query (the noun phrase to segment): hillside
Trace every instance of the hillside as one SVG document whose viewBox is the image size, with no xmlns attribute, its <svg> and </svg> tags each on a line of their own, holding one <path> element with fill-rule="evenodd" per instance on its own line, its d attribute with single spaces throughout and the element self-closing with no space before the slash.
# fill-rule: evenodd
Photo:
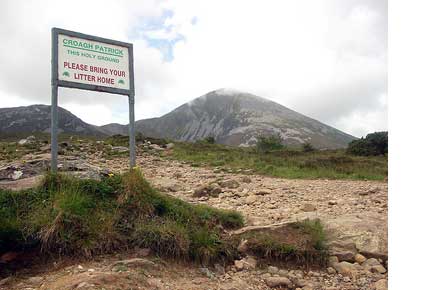
<svg viewBox="0 0 440 290">
<path fill-rule="evenodd" d="M 0 135 L 11 135 L 23 133 L 38 133 L 36 132 L 50 133 L 51 123 L 51 115 L 50 113 L 51 107 L 47 105 L 33 105 L 29 106 L 25 106 L 9 108 L 0 108 Z M 58 122 L 59 132 L 61 132 L 78 135 L 82 135 L 101 136 L 105 135 L 99 127 L 89 124 L 83 121 L 70 112 L 63 108 L 59 107 L 58 110 Z"/>
<path fill-rule="evenodd" d="M 255 144 L 259 135 L 280 134 L 285 144 L 295 146 L 310 142 L 316 148 L 338 149 L 346 147 L 355 137 L 299 113 L 272 101 L 247 93 L 232 90 L 220 89 L 206 94 L 179 107 L 161 117 L 136 121 L 136 130 L 146 136 L 165 138 L 182 141 L 195 141 L 211 136 L 215 138 L 217 143 L 235 146 L 251 146 Z M 20 133 L 50 132 L 50 106 L 44 105 L 31 105 L 33 106 L 0 109 L 0 129 L 1 135 L 8 135 Z M 70 134 L 99 136 L 119 134 L 126 135 L 128 131 L 127 125 L 113 123 L 98 127 L 87 123 L 83 121 L 68 111 L 59 107 L 59 131 Z"/>
<path fill-rule="evenodd" d="M 267 99 L 247 93 L 223 89 L 211 92 L 181 106 L 169 113 L 159 118 L 140 120 L 136 122 L 136 130 L 147 136 L 166 138 L 184 141 L 195 141 L 212 135 L 218 143 L 237 146 L 250 146 L 255 144 L 259 135 L 274 134 L 280 134 L 286 144 L 291 145 L 300 145 L 307 142 L 318 148 L 329 148 L 333 149 L 346 147 L 355 137 L 338 130 Z M 113 133 L 121 133 L 120 129 Z"/>
</svg>

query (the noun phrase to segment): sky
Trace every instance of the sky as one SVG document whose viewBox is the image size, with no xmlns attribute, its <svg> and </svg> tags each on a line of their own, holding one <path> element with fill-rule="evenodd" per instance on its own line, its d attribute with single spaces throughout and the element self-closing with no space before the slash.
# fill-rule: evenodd
<svg viewBox="0 0 440 290">
<path fill-rule="evenodd" d="M 228 88 L 252 93 L 279 103 L 287 107 L 358 137 L 364 136 L 369 133 L 388 129 L 387 63 L 387 0 L 381 0 L 196 0 L 174 1 L 150 0 L 61 1 L 1 0 L 0 8 L 0 107 L 11 107 L 35 104 L 50 104 L 50 64 L 51 28 L 56 27 L 133 43 L 136 93 L 135 119 L 158 117 L 193 99 L 220 88 Z M 114 122 L 128 124 L 128 101 L 126 96 L 59 88 L 59 105 L 67 109 L 88 123 L 100 125 Z"/>
</svg>

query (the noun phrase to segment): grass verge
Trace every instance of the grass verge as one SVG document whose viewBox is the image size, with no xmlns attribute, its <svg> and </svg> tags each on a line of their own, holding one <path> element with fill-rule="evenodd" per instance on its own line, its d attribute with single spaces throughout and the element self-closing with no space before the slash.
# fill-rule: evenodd
<svg viewBox="0 0 440 290">
<path fill-rule="evenodd" d="M 192 162 L 195 166 L 206 165 L 217 167 L 230 168 L 234 170 L 241 169 L 251 169 L 255 173 L 277 177 L 288 178 L 294 178 L 315 179 L 319 178 L 338 179 L 354 179 L 383 180 L 388 174 L 387 161 L 387 157 L 382 156 L 376 157 L 364 157 L 348 155 L 342 150 L 330 150 L 307 152 L 303 152 L 297 149 L 285 149 L 264 153 L 259 153 L 253 148 L 248 148 L 230 147 L 218 144 L 200 143 L 176 143 L 172 157 L 179 160 Z"/>
<path fill-rule="evenodd" d="M 192 205 L 167 195 L 160 193 L 153 189 L 138 170 L 133 170 L 125 174 L 105 178 L 101 181 L 83 180 L 65 176 L 48 174 L 41 185 L 36 188 L 16 192 L 0 189 L 0 254 L 7 251 L 19 251 L 27 248 L 40 247 L 43 253 L 66 255 L 79 255 L 90 256 L 94 254 L 108 252 L 127 247 L 140 246 L 149 247 L 159 255 L 180 258 L 206 261 L 231 258 L 232 253 L 225 250 L 226 246 L 222 237 L 224 229 L 240 228 L 243 224 L 243 218 L 239 213 L 200 205 Z"/>
<path fill-rule="evenodd" d="M 292 223 L 268 229 L 254 229 L 243 233 L 234 237 L 235 240 L 246 241 L 247 252 L 269 261 L 286 262 L 298 265 L 313 265 L 326 266 L 328 258 L 328 251 L 326 245 L 326 238 L 323 227 L 319 219 L 311 220 L 307 220 L 300 222 Z"/>
<path fill-rule="evenodd" d="M 237 229 L 243 227 L 243 217 L 235 211 L 217 209 L 204 205 L 193 205 L 155 190 L 143 177 L 139 170 L 132 170 L 124 174 L 108 176 L 99 181 L 87 179 L 80 179 L 63 175 L 47 174 L 39 187 L 20 191 L 0 190 L 0 257 L 6 252 L 24 252 L 37 250 L 45 256 L 61 256 L 65 255 L 90 257 L 97 254 L 108 253 L 135 247 L 148 247 L 158 256 L 199 262 L 205 264 L 220 262 L 226 263 L 239 258 L 238 248 L 241 238 L 250 239 L 252 252 L 259 257 L 289 261 L 309 263 L 317 263 L 307 257 L 315 257 L 326 249 L 323 245 L 324 235 L 319 223 L 311 222 L 288 228 L 284 232 L 254 233 L 250 236 L 232 237 L 227 230 Z M 1 273 L 5 268 L 0 268 Z"/>
</svg>

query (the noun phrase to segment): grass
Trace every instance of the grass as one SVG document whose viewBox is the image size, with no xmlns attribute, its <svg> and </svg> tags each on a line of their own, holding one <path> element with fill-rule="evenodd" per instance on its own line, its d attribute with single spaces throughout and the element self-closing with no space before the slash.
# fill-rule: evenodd
<svg viewBox="0 0 440 290">
<path fill-rule="evenodd" d="M 41 185 L 36 188 L 16 192 L 0 189 L 0 253 L 8 251 L 18 251 L 38 247 L 44 254 L 79 255 L 89 257 L 95 254 L 104 253 L 135 246 L 149 247 L 159 255 L 177 258 L 199 260 L 205 262 L 222 259 L 231 259 L 234 252 L 226 249 L 231 246 L 223 239 L 224 229 L 240 228 L 243 224 L 243 217 L 236 212 L 216 209 L 200 205 L 192 205 L 170 196 L 159 193 L 144 179 L 137 169 L 124 174 L 105 178 L 101 181 L 83 180 L 65 176 L 48 174 Z"/>
<path fill-rule="evenodd" d="M 242 238 L 250 240 L 251 249 L 254 254 L 265 259 L 292 261 L 296 263 L 321 263 L 326 256 L 325 237 L 321 224 L 316 220 L 293 225 L 283 232 L 255 232 L 241 236 L 232 236 L 226 231 L 241 228 L 244 223 L 240 213 L 228 210 L 217 209 L 204 205 L 193 205 L 155 190 L 143 177 L 139 170 L 132 170 L 124 174 L 105 177 L 100 181 L 88 179 L 80 179 L 63 175 L 47 174 L 39 187 L 20 191 L 0 190 L 0 255 L 9 251 L 25 252 L 38 250 L 44 256 L 77 256 L 90 257 L 97 254 L 108 253 L 135 247 L 149 247 L 157 256 L 209 264 L 216 262 L 227 263 L 239 258 L 238 246 Z M 5 266 L 0 272 L 8 271 Z"/>
<path fill-rule="evenodd" d="M 289 148 L 265 153 L 259 153 L 253 148 L 248 148 L 230 147 L 218 144 L 209 144 L 208 143 L 176 143 L 173 153 L 171 157 L 182 161 L 186 161 L 198 166 L 203 165 L 218 167 L 229 168 L 233 170 L 246 169 L 251 169 L 254 173 L 271 176 L 285 178 L 293 178 L 314 179 L 321 178 L 334 179 L 383 180 L 388 174 L 388 164 L 387 157 L 382 156 L 370 157 L 366 157 L 354 156 L 346 154 L 344 150 L 330 150 L 306 152 L 296 149 Z"/>
<path fill-rule="evenodd" d="M 271 261 L 287 262 L 291 262 L 302 265 L 315 265 L 326 266 L 328 258 L 328 252 L 326 244 L 326 238 L 323 226 L 318 218 L 313 220 L 307 220 L 286 225 L 268 230 L 255 229 L 239 235 L 236 239 L 247 241 L 248 251 L 255 255 Z"/>
</svg>

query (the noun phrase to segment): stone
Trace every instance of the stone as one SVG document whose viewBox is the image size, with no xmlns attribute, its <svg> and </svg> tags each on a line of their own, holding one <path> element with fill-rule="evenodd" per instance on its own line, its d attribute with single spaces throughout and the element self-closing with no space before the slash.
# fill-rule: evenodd
<svg viewBox="0 0 440 290">
<path fill-rule="evenodd" d="M 36 277 L 31 277 L 27 279 L 27 283 L 32 284 L 30 285 L 38 286 L 43 282 L 44 278 L 39 276 L 34 276 Z"/>
<path fill-rule="evenodd" d="M 166 143 L 166 148 L 169 149 L 171 149 L 175 147 L 175 144 L 173 143 L 168 143 L 167 145 Z"/>
<path fill-rule="evenodd" d="M 219 182 L 219 185 L 224 188 L 229 188 L 231 189 L 238 188 L 240 185 L 237 181 L 233 179 L 228 179 L 230 180 L 225 180 L 221 182 Z"/>
<path fill-rule="evenodd" d="M 158 178 L 154 180 L 154 183 L 157 188 L 162 191 L 176 192 L 184 189 L 182 187 L 176 180 L 170 178 L 162 177 L 163 178 Z"/>
<path fill-rule="evenodd" d="M 388 255 L 387 234 L 387 222 L 386 215 L 371 211 L 360 214 L 349 213 L 345 214 L 341 214 L 323 221 L 328 237 L 330 252 L 338 252 L 342 254 L 346 253 L 350 255 L 353 254 L 352 260 L 357 252 L 368 258 L 381 258 L 386 260 Z"/>
<path fill-rule="evenodd" d="M 289 276 L 289 272 L 287 270 L 281 269 L 280 269 L 278 273 L 278 275 L 285 277 L 288 277 Z"/>
<path fill-rule="evenodd" d="M 225 268 L 225 267 L 221 265 L 216 263 L 215 265 L 214 263 L 214 270 L 216 274 L 220 275 L 224 275 L 226 273 Z"/>
<path fill-rule="evenodd" d="M 245 176 L 241 178 L 241 181 L 245 183 L 251 183 L 252 181 L 250 177 L 246 176 Z"/>
<path fill-rule="evenodd" d="M 122 260 L 112 263 L 112 267 L 120 266 L 133 267 L 148 268 L 152 267 L 156 267 L 156 264 L 153 262 L 147 259 L 139 258 L 134 258 L 130 259 Z"/>
<path fill-rule="evenodd" d="M 337 257 L 339 261 L 343 261 L 354 262 L 356 253 L 357 253 L 356 244 L 352 242 L 345 242 L 333 241 L 329 243 L 331 256 L 332 255 Z"/>
<path fill-rule="evenodd" d="M 124 146 L 114 146 L 113 145 L 112 150 L 118 153 L 122 153 L 130 151 L 129 150 L 129 148 Z"/>
<path fill-rule="evenodd" d="M 201 268 L 200 269 L 201 273 L 205 274 L 209 279 L 211 279 L 215 278 L 215 275 L 207 268 L 203 267 Z"/>
<path fill-rule="evenodd" d="M 49 144 L 47 144 L 42 146 L 38 149 L 41 151 L 44 152 L 49 152 L 51 148 L 51 145 Z"/>
<path fill-rule="evenodd" d="M 360 254 L 356 254 L 354 258 L 357 263 L 361 264 L 365 262 L 367 260 L 366 257 Z"/>
<path fill-rule="evenodd" d="M 234 265 L 238 272 L 239 271 L 240 271 L 244 269 L 244 261 L 240 260 L 235 260 L 234 263 Z"/>
<path fill-rule="evenodd" d="M 296 283 L 295 281 L 296 286 L 301 287 L 301 288 L 306 286 L 307 285 L 307 281 L 305 279 L 299 278 L 301 279 L 297 279 Z"/>
<path fill-rule="evenodd" d="M 260 190 L 262 191 L 258 191 L 254 194 L 257 195 L 267 195 L 271 194 L 271 192 L 267 190 Z"/>
<path fill-rule="evenodd" d="M 218 197 L 222 190 L 219 186 L 213 185 L 203 185 L 196 189 L 193 194 L 194 197 L 200 197 L 207 196 Z"/>
<path fill-rule="evenodd" d="M 265 279 L 265 281 L 268 286 L 272 288 L 279 287 L 288 287 L 288 288 L 292 287 L 292 283 L 288 278 L 284 277 L 270 277 Z"/>
<path fill-rule="evenodd" d="M 355 265 L 345 261 L 342 261 L 342 262 L 334 264 L 333 267 L 338 273 L 344 276 L 353 276 L 353 275 L 356 271 Z"/>
<path fill-rule="evenodd" d="M 248 250 L 248 240 L 244 239 L 242 240 L 241 240 L 237 248 L 238 252 L 241 253 L 246 253 Z"/>
<path fill-rule="evenodd" d="M 35 136 L 31 136 L 33 135 L 29 136 L 25 139 L 22 139 L 18 141 L 19 146 L 20 145 L 24 145 L 31 144 L 36 142 L 36 140 Z"/>
<path fill-rule="evenodd" d="M 155 144 L 151 144 L 147 147 L 150 149 L 158 151 L 162 151 L 166 149 L 163 148 L 159 145 Z"/>
<path fill-rule="evenodd" d="M 339 260 L 337 256 L 330 256 L 328 260 L 330 266 L 331 265 L 332 265 L 336 263 L 339 263 Z"/>
<path fill-rule="evenodd" d="M 316 208 L 313 204 L 307 203 L 305 204 L 301 207 L 302 211 L 307 212 L 311 212 L 316 210 Z"/>
<path fill-rule="evenodd" d="M 332 275 L 335 274 L 336 274 L 336 270 L 332 267 L 328 267 L 327 269 L 327 273 Z"/>
<path fill-rule="evenodd" d="M 245 202 L 247 204 L 254 204 L 257 200 L 256 196 L 251 195 L 251 196 L 246 197 Z"/>
<path fill-rule="evenodd" d="M 148 278 L 146 281 L 147 286 L 152 287 L 148 289 L 152 289 L 157 290 L 163 289 L 162 283 L 160 279 L 156 278 Z"/>
<path fill-rule="evenodd" d="M 381 265 L 375 265 L 371 267 L 370 270 L 373 273 L 377 273 L 382 274 L 386 273 L 386 268 Z"/>
<path fill-rule="evenodd" d="M 272 274 L 276 274 L 280 271 L 279 270 L 277 267 L 273 266 L 269 266 L 267 269 L 268 273 Z"/>
<path fill-rule="evenodd" d="M 375 258 L 371 258 L 367 259 L 363 264 L 362 262 L 362 266 L 366 267 L 370 267 L 378 265 L 381 265 L 379 261 Z"/>
<path fill-rule="evenodd" d="M 76 287 L 76 289 L 80 289 L 82 288 L 89 287 L 92 285 L 88 283 L 83 281 L 84 282 L 79 283 Z"/>
<path fill-rule="evenodd" d="M 257 265 L 257 259 L 256 261 L 255 257 L 251 256 L 246 256 L 248 257 L 244 258 L 245 265 L 245 269 L 255 269 Z"/>
<path fill-rule="evenodd" d="M 337 205 L 337 201 L 331 200 L 333 201 L 329 201 L 328 204 L 332 206 L 335 205 Z"/>
<path fill-rule="evenodd" d="M 238 271 L 247 270 L 251 270 L 256 268 L 257 262 L 255 258 L 250 256 L 247 257 L 240 260 L 235 260 L 234 263 L 235 266 Z"/>
<path fill-rule="evenodd" d="M 11 175 L 11 179 L 13 180 L 17 180 L 19 179 L 23 176 L 23 172 L 19 170 L 15 170 Z"/>
<path fill-rule="evenodd" d="M 12 276 L 8 276 L 10 277 L 7 277 L 3 279 L 0 280 L 0 286 L 2 286 L 8 284 L 11 280 L 12 282 Z"/>
<path fill-rule="evenodd" d="M 374 283 L 374 289 L 377 290 L 388 290 L 388 285 L 386 284 L 388 284 L 386 279 L 381 279 L 379 280 Z"/>
</svg>

